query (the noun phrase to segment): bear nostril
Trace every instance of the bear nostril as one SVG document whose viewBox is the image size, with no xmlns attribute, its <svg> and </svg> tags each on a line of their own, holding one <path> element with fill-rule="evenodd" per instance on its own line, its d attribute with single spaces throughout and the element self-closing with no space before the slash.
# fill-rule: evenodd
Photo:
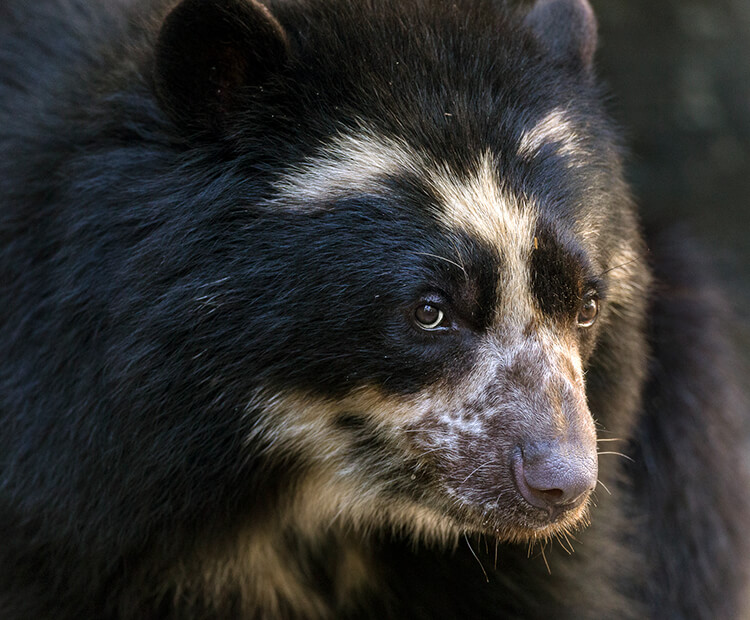
<svg viewBox="0 0 750 620">
<path fill-rule="evenodd" d="M 545 500 L 552 504 L 557 504 L 565 502 L 565 492 L 560 489 L 535 489 L 530 487 L 534 493 L 544 497 Z"/>
<path fill-rule="evenodd" d="M 595 486 L 597 477 L 596 459 L 588 456 L 584 451 L 563 450 L 558 446 L 528 446 L 524 449 L 517 450 L 513 460 L 512 468 L 517 488 L 526 501 L 533 506 L 548 510 L 551 515 L 579 505 Z"/>
</svg>

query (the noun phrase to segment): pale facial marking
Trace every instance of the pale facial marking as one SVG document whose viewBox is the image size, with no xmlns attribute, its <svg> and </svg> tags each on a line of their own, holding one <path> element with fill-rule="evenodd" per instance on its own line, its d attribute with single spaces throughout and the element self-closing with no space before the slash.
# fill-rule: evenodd
<svg viewBox="0 0 750 620">
<path fill-rule="evenodd" d="M 502 260 L 499 304 L 495 324 L 503 334 L 502 342 L 486 341 L 476 364 L 461 385 L 437 384 L 409 397 L 388 396 L 375 388 L 361 388 L 336 401 L 299 393 L 260 393 L 248 409 L 261 411 L 247 445 L 269 445 L 282 454 L 301 453 L 311 463 L 287 513 L 294 516 L 295 527 L 315 529 L 343 521 L 354 529 L 374 527 L 374 514 L 382 525 L 407 529 L 415 536 L 446 539 L 460 530 L 447 517 L 410 500 L 383 500 L 386 484 L 353 459 L 335 419 L 351 411 L 368 419 L 382 438 L 419 466 L 428 467 L 433 457 L 465 467 L 466 445 L 486 445 L 488 427 L 497 427 L 497 397 L 487 391 L 503 372 L 529 353 L 530 340 L 523 335 L 524 327 L 540 314 L 531 292 L 530 255 L 533 250 L 537 208 L 528 198 L 515 196 L 503 189 L 492 154 L 486 153 L 479 157 L 473 174 L 467 177 L 393 139 L 378 138 L 372 131 L 364 130 L 355 135 L 341 135 L 322 149 L 320 154 L 289 171 L 275 183 L 282 206 L 303 209 L 318 208 L 336 198 L 384 191 L 383 178 L 411 174 L 427 182 L 438 203 L 431 205 L 433 215 L 450 230 L 462 230 L 496 247 Z M 583 377 L 579 353 L 554 339 L 554 334 L 539 334 L 532 344 L 545 354 L 538 356 L 550 362 L 539 366 L 540 380 L 546 385 L 566 385 L 565 391 L 583 392 Z M 574 136 L 561 112 L 556 111 L 525 135 L 521 146 L 531 152 L 549 140 L 560 141 Z M 515 409 L 532 431 L 541 413 L 531 402 L 521 399 L 499 405 Z M 482 457 L 478 447 L 468 457 Z M 420 432 L 423 444 L 413 439 Z M 561 411 L 558 425 L 565 426 Z"/>
<path fill-rule="evenodd" d="M 545 145 L 555 145 L 558 152 L 563 155 L 581 155 L 584 151 L 579 135 L 573 123 L 568 119 L 565 111 L 559 107 L 549 113 L 533 127 L 523 133 L 519 141 L 517 153 L 520 157 L 533 158 Z"/>
<path fill-rule="evenodd" d="M 577 344 L 573 339 L 565 341 L 551 328 L 541 327 L 530 337 L 517 332 L 506 335 L 501 344 L 490 338 L 486 339 L 482 345 L 472 372 L 462 379 L 460 389 L 448 384 L 435 387 L 429 410 L 433 414 L 437 411 L 443 412 L 438 418 L 443 431 L 438 440 L 448 446 L 455 445 L 460 438 L 485 437 L 493 417 L 498 417 L 502 408 L 512 407 L 515 419 L 526 419 L 529 428 L 542 427 L 545 421 L 538 419 L 541 413 L 525 396 L 526 384 L 515 385 L 512 381 L 507 385 L 519 395 L 507 403 L 508 395 L 491 397 L 492 388 L 519 369 L 540 387 L 539 392 L 552 391 L 550 401 L 557 401 L 565 395 L 575 401 L 581 411 L 587 411 L 582 363 Z M 554 408 L 543 415 L 554 415 L 554 423 L 562 435 L 567 434 L 570 421 L 565 418 L 562 409 Z"/>
<path fill-rule="evenodd" d="M 563 442 L 565 438 L 580 431 L 581 427 L 589 427 L 592 437 L 595 433 L 593 426 L 593 419 L 588 412 L 588 405 L 586 401 L 584 376 L 581 358 L 577 343 L 573 340 L 565 341 L 554 330 L 547 328 L 540 328 L 536 335 L 536 339 L 545 356 L 546 362 L 542 367 L 544 371 L 543 383 L 550 395 L 550 400 L 555 401 L 564 396 L 573 402 L 568 404 L 574 406 L 576 410 L 587 414 L 587 419 L 569 420 L 562 408 L 554 408 L 551 413 L 557 428 L 559 437 Z"/>
<path fill-rule="evenodd" d="M 283 207 L 292 207 L 296 209 L 318 209 L 321 202 L 364 193 L 376 193 L 382 190 L 381 180 L 387 176 L 419 171 L 419 165 L 413 153 L 405 143 L 394 139 L 377 136 L 373 131 L 365 129 L 357 134 L 339 134 L 333 141 L 322 148 L 319 154 L 288 170 L 274 184 L 278 194 L 273 201 Z"/>
<path fill-rule="evenodd" d="M 431 467 L 436 459 L 450 469 L 466 467 L 467 459 L 498 457 L 483 457 L 481 448 L 510 414 L 531 437 L 536 427 L 556 427 L 560 437 L 567 435 L 571 421 L 567 419 L 562 406 L 540 407 L 538 399 L 547 391 L 557 391 L 548 400 L 573 397 L 581 411 L 587 412 L 580 357 L 574 344 L 562 342 L 552 330 L 542 330 L 530 338 L 520 334 L 500 344 L 491 338 L 486 339 L 472 371 L 463 378 L 459 388 L 449 381 L 441 382 L 410 396 L 387 395 L 375 387 L 363 387 L 340 399 L 326 399 L 302 393 L 259 394 L 250 409 L 263 410 L 248 441 L 248 445 L 268 444 L 282 456 L 290 453 L 303 454 L 309 464 L 289 514 L 294 515 L 295 529 L 316 529 L 330 526 L 341 519 L 356 529 L 373 527 L 373 514 L 380 515 L 380 525 L 397 525 L 389 520 L 405 510 L 425 515 L 408 526 L 414 535 L 443 538 L 456 527 L 439 516 L 407 500 L 394 503 L 392 496 L 386 501 L 388 481 L 376 474 L 395 464 L 407 466 L 417 473 L 421 467 Z M 352 412 L 366 420 L 373 432 L 393 449 L 376 457 L 383 461 L 365 466 L 352 458 L 348 438 L 336 424 L 337 417 Z M 530 377 L 517 384 L 506 378 L 519 368 Z M 531 399 L 526 392 L 529 382 L 540 386 Z M 466 454 L 467 444 L 478 446 L 470 454 Z"/>
<path fill-rule="evenodd" d="M 501 274 L 501 304 L 499 312 L 503 319 L 517 325 L 525 324 L 536 311 L 530 291 L 529 254 L 533 246 L 536 223 L 536 210 L 530 200 L 517 198 L 509 192 L 503 191 L 499 183 L 493 158 L 489 153 L 485 153 L 478 162 L 475 175 L 468 180 L 463 180 L 445 166 L 430 174 L 430 181 L 441 202 L 439 217 L 450 227 L 463 230 L 484 240 L 499 250 L 504 263 Z"/>
<path fill-rule="evenodd" d="M 428 183 L 439 203 L 432 206 L 434 214 L 449 228 L 465 231 L 482 239 L 499 249 L 505 262 L 502 277 L 503 297 L 512 308 L 505 308 L 504 314 L 522 324 L 535 309 L 529 290 L 528 256 L 532 248 L 536 221 L 534 205 L 527 198 L 519 199 L 501 188 L 492 154 L 486 152 L 478 158 L 475 172 L 466 180 L 446 165 L 435 161 L 400 140 L 379 136 L 372 130 L 364 128 L 355 134 L 341 134 L 321 149 L 320 153 L 288 171 L 275 182 L 277 194 L 272 203 L 282 208 L 316 209 L 338 198 L 385 191 L 382 182 L 388 176 L 412 175 Z"/>
<path fill-rule="evenodd" d="M 248 410 L 262 411 L 246 443 L 250 446 L 265 443 L 281 455 L 292 453 L 304 454 L 309 462 L 309 467 L 296 499 L 293 512 L 304 527 L 316 528 L 322 525 L 328 527 L 343 515 L 349 523 L 361 520 L 363 527 L 372 527 L 372 513 L 384 513 L 381 499 L 384 485 L 367 471 L 363 471 L 361 463 L 352 461 L 349 444 L 336 424 L 337 416 L 352 412 L 367 419 L 384 440 L 405 444 L 398 430 L 429 412 L 432 405 L 432 399 L 426 394 L 400 398 L 383 394 L 378 389 L 365 387 L 353 391 L 344 398 L 333 400 L 297 392 L 269 394 L 260 392 L 248 406 Z M 396 507 L 389 506 L 391 513 Z"/>
</svg>

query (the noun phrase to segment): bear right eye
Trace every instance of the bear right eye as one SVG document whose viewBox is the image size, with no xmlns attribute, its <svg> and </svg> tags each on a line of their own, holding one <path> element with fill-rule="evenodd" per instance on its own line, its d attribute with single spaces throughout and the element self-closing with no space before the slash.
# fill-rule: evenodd
<svg viewBox="0 0 750 620">
<path fill-rule="evenodd" d="M 439 329 L 444 321 L 445 315 L 443 311 L 435 304 L 431 302 L 423 302 L 414 310 L 414 320 L 418 327 L 429 331 Z"/>
</svg>

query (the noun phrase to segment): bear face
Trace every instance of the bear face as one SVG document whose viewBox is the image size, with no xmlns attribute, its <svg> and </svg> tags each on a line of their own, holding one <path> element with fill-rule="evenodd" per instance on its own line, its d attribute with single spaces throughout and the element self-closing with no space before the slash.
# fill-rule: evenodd
<svg viewBox="0 0 750 620">
<path fill-rule="evenodd" d="M 0 143 L 1 253 L 6 303 L 0 304 L 2 460 L 0 528 L 14 534 L 1 552 L 0 610 L 40 610 L 36 616 L 92 616 L 338 617 L 378 600 L 366 617 L 396 601 L 404 616 L 456 617 L 467 599 L 476 616 L 545 617 L 564 608 L 569 617 L 641 617 L 641 560 L 650 541 L 685 541 L 680 549 L 702 549 L 704 539 L 733 540 L 721 527 L 666 529 L 649 508 L 653 501 L 674 501 L 695 525 L 713 504 L 689 495 L 691 484 L 668 485 L 652 463 L 669 458 L 671 442 L 647 443 L 651 426 L 668 423 L 693 442 L 707 436 L 701 414 L 660 393 L 659 408 L 640 407 L 649 360 L 645 339 L 664 323 L 655 318 L 647 253 L 623 174 L 618 136 L 604 112 L 592 68 L 597 27 L 583 0 L 538 1 L 530 11 L 513 13 L 488 0 L 462 2 L 186 0 L 160 3 L 106 9 L 63 3 L 53 25 L 67 23 L 70 66 L 35 44 L 47 77 L 16 90 L 0 65 L 0 105 L 15 109 Z M 474 588 L 457 544 L 469 538 L 496 542 L 495 589 Z M 587 542 L 571 561 L 551 558 L 552 575 L 528 560 L 526 549 L 574 531 Z M 644 471 L 599 457 L 598 441 L 641 440 Z M 673 330 L 701 334 L 705 323 L 689 315 L 684 305 Z M 684 378 L 666 363 L 663 394 L 678 392 Z M 613 495 L 594 494 L 598 479 Z M 14 68 L 36 75 L 32 61 Z M 419 579 L 402 566 L 420 565 Z"/>
<path fill-rule="evenodd" d="M 640 240 L 620 172 L 616 141 L 598 105 L 590 69 L 595 30 L 587 3 L 542 3 L 521 22 L 482 5 L 462 9 L 474 32 L 470 44 L 462 40 L 450 7 L 432 7 L 429 18 L 415 18 L 420 7 L 380 7 L 376 17 L 349 7 L 264 7 L 255 3 L 182 2 L 166 19 L 156 49 L 156 89 L 163 109 L 194 144 L 229 144 L 261 195 L 244 199 L 247 214 L 232 243 L 249 249 L 234 268 L 243 289 L 262 293 L 240 302 L 244 353 L 254 379 L 248 412 L 253 424 L 248 445 L 267 443 L 278 459 L 298 455 L 306 470 L 293 510 L 306 523 L 339 519 L 367 529 L 375 523 L 443 539 L 466 531 L 487 533 L 505 540 L 541 539 L 586 521 L 587 501 L 597 477 L 596 436 L 583 376 L 600 330 L 617 329 L 619 307 L 636 323 L 644 310 L 631 292 L 646 281 Z"/>
</svg>

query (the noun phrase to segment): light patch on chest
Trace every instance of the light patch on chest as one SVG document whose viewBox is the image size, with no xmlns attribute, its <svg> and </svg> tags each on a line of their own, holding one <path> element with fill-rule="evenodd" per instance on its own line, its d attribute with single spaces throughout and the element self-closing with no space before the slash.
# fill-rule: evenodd
<svg viewBox="0 0 750 620">
<path fill-rule="evenodd" d="M 376 389 L 358 389 L 346 399 L 333 400 L 296 392 L 259 393 L 249 406 L 259 417 L 247 442 L 250 447 L 270 440 L 270 451 L 281 459 L 288 459 L 290 454 L 299 455 L 305 464 L 303 472 L 272 507 L 266 506 L 268 516 L 253 521 L 233 535 L 206 545 L 199 545 L 188 559 L 173 568 L 171 576 L 178 598 L 198 590 L 210 601 L 220 602 L 234 595 L 239 597 L 239 604 L 247 617 L 298 617 L 321 619 L 338 617 L 346 612 L 349 604 L 368 591 L 377 589 L 377 572 L 366 544 L 361 543 L 372 531 L 390 530 L 408 534 L 414 540 L 456 544 L 458 525 L 431 507 L 388 493 L 389 481 L 377 475 L 379 469 L 393 466 L 393 461 L 361 461 L 353 459 L 347 439 L 334 422 L 342 412 L 354 410 L 367 415 L 384 438 L 391 439 L 408 417 L 419 413 L 419 403 L 382 395 Z M 308 549 L 327 565 L 334 586 L 330 597 L 322 597 L 315 586 L 314 565 L 304 565 L 306 555 L 299 549 Z M 263 413 L 256 413 L 262 401 Z"/>
<path fill-rule="evenodd" d="M 537 155 L 544 146 L 553 146 L 560 155 L 583 155 L 584 151 L 579 134 L 563 109 L 556 108 L 543 117 L 536 125 L 523 133 L 518 143 L 518 155 L 525 158 L 531 158 Z"/>
<path fill-rule="evenodd" d="M 221 541 L 198 547 L 191 559 L 173 568 L 171 576 L 176 586 L 176 596 L 180 598 L 196 591 L 202 592 L 208 601 L 218 603 L 236 596 L 244 617 L 258 617 L 279 618 L 293 616 L 320 620 L 337 617 L 336 610 L 345 610 L 350 602 L 373 585 L 374 575 L 367 551 L 357 540 L 343 532 L 317 531 L 316 535 L 338 540 L 339 544 L 327 546 L 325 556 L 321 558 L 332 577 L 331 597 L 321 595 L 315 582 L 314 567 L 305 563 L 305 554 L 298 554 L 300 549 L 307 548 L 313 553 L 319 553 L 317 539 L 306 539 L 303 532 L 296 531 L 296 545 L 291 545 L 288 536 L 290 522 L 287 515 L 279 514 L 275 520 L 250 526 Z"/>
</svg>

